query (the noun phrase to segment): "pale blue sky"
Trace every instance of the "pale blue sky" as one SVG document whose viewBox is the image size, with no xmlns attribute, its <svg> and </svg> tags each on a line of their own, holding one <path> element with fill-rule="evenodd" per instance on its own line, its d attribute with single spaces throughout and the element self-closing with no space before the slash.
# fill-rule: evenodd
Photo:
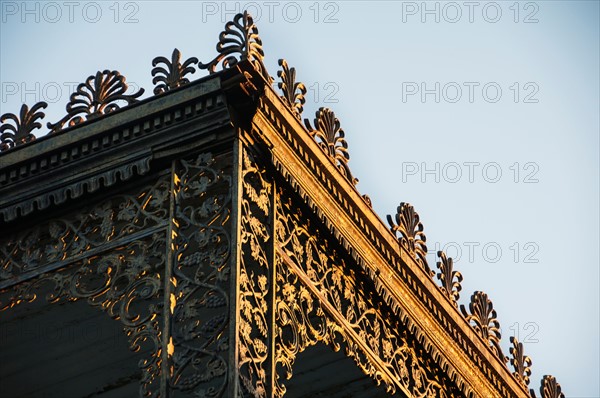
<svg viewBox="0 0 600 398">
<path fill-rule="evenodd" d="M 425 7 L 434 13 L 424 13 L 422 2 L 166 2 L 77 2 L 70 11 L 66 3 L 26 2 L 30 13 L 23 12 L 23 2 L 2 1 L 0 33 L 0 112 L 18 112 L 23 99 L 30 105 L 39 100 L 50 102 L 45 122 L 61 119 L 70 94 L 69 83 L 80 83 L 97 70 L 116 69 L 151 96 L 151 60 L 158 55 L 169 56 L 176 46 L 185 58 L 195 56 L 205 63 L 214 57 L 216 42 L 225 22 L 246 5 L 256 16 L 270 74 L 276 76 L 278 58 L 285 58 L 309 88 L 304 116 L 311 119 L 319 106 L 330 106 L 341 120 L 349 145 L 351 171 L 360 180 L 359 191 L 370 196 L 379 215 L 393 214 L 401 200 L 414 204 L 425 226 L 433 266 L 436 247 L 446 245 L 448 255 L 458 257 L 454 264 L 464 275 L 461 303 L 467 304 L 472 291 L 483 290 L 492 298 L 502 326 L 504 352 L 508 354 L 509 336 L 518 333 L 533 361 L 531 385 L 537 392 L 542 374 L 555 374 L 567 397 L 599 397 L 599 361 L 599 3 L 595 1 L 479 2 L 471 9 L 462 2 L 427 2 Z M 423 87 L 431 93 L 420 97 Z"/>
</svg>

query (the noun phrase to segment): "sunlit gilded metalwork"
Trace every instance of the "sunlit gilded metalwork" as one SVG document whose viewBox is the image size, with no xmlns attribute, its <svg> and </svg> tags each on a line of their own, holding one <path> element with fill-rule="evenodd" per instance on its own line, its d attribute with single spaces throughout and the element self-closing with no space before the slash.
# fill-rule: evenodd
<svg viewBox="0 0 600 398">
<path fill-rule="evenodd" d="M 338 169 L 354 186 L 359 181 L 353 177 L 348 164 L 349 158 L 347 141 L 345 139 L 345 134 L 334 112 L 328 108 L 322 107 L 315 113 L 314 124 L 314 129 L 311 125 L 309 120 L 305 118 L 305 124 L 309 132 L 315 139 L 321 148 L 332 160 Z"/>
<path fill-rule="evenodd" d="M 399 322 L 385 308 L 375 308 L 370 298 L 371 293 L 365 285 L 364 276 L 350 264 L 346 263 L 324 232 L 315 226 L 311 228 L 301 210 L 287 197 L 281 193 L 277 197 L 277 214 L 276 231 L 277 235 L 276 286 L 276 360 L 280 370 L 277 375 L 276 396 L 282 397 L 286 391 L 283 379 L 292 378 L 295 358 L 308 347 L 317 344 L 328 344 L 336 351 L 344 347 L 345 354 L 354 359 L 357 366 L 379 383 L 383 383 L 390 394 L 401 392 L 411 397 L 449 397 L 460 396 L 459 389 L 447 376 L 440 372 L 435 360 L 425 354 L 423 348 L 409 333 L 406 326 Z"/>
<path fill-rule="evenodd" d="M 269 358 L 273 354 L 269 349 L 269 330 L 273 328 L 270 315 L 272 294 L 269 281 L 272 277 L 272 257 L 271 253 L 273 237 L 272 228 L 269 228 L 272 205 L 271 200 L 273 185 L 267 181 L 265 171 L 256 164 L 247 150 L 242 151 L 242 172 L 240 181 L 242 190 L 240 214 L 240 237 L 241 250 L 238 281 L 239 285 L 239 344 L 238 370 L 241 391 L 255 397 L 266 397 L 272 388 L 267 378 L 269 371 Z"/>
<path fill-rule="evenodd" d="M 517 338 L 511 335 L 510 340 L 512 346 L 510 350 L 511 357 L 510 362 L 514 369 L 513 375 L 525 385 L 529 385 L 530 380 L 529 377 L 531 374 L 531 369 L 532 361 L 530 357 L 525 355 L 524 354 L 523 344 L 519 342 Z"/>
<path fill-rule="evenodd" d="M 276 73 L 281 80 L 278 84 L 278 88 L 283 92 L 282 100 L 287 104 L 298 119 L 300 120 L 303 110 L 303 106 L 305 102 L 305 95 L 307 91 L 305 85 L 301 82 L 296 82 L 296 72 L 295 68 L 289 68 L 286 59 L 279 59 L 278 64 L 283 68 Z"/>
<path fill-rule="evenodd" d="M 446 254 L 442 251 L 438 251 L 437 254 L 441 261 L 437 262 L 437 266 L 440 271 L 437 275 L 442 284 L 441 288 L 444 292 L 457 307 L 457 302 L 460 296 L 460 292 L 462 288 L 460 283 L 462 282 L 463 278 L 460 272 L 453 270 L 453 262 L 452 258 L 447 258 Z"/>
<path fill-rule="evenodd" d="M 427 253 L 426 238 L 423 225 L 418 214 L 415 210 L 413 206 L 408 203 L 402 202 L 398 207 L 394 220 L 391 215 L 386 216 L 392 233 L 399 233 L 398 241 L 401 247 L 408 251 L 430 276 L 432 277 L 436 274 L 429 268 L 426 257 Z"/>
<path fill-rule="evenodd" d="M 467 320 L 477 332 L 488 344 L 490 348 L 503 363 L 509 360 L 503 354 L 500 345 L 501 334 L 500 331 L 500 324 L 497 319 L 497 315 L 492 303 L 489 299 L 486 293 L 479 291 L 475 291 L 471 297 L 469 308 L 470 313 L 468 313 L 463 305 L 460 306 L 461 311 Z"/>
<path fill-rule="evenodd" d="M 555 377 L 550 375 L 544 375 L 542 379 L 540 389 L 541 398 L 565 398 L 565 396 L 562 392 L 561 386 L 557 381 Z M 530 392 L 532 397 L 536 398 L 536 395 L 533 389 Z"/>
</svg>

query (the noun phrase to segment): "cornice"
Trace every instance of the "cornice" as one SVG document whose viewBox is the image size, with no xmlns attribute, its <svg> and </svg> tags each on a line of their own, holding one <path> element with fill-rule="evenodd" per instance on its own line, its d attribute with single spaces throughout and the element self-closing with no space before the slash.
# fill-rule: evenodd
<svg viewBox="0 0 600 398">
<path fill-rule="evenodd" d="M 80 196 L 131 178 L 135 175 L 144 175 L 150 171 L 152 162 L 170 154 L 190 150 L 190 141 L 201 139 L 197 133 L 202 132 L 203 142 L 217 141 L 218 130 L 229 126 L 230 118 L 219 76 L 209 76 L 186 86 L 185 90 L 179 89 L 155 96 L 97 119 L 62 130 L 8 151 L 0 156 L 0 213 L 4 222 L 10 222 L 16 218 Z"/>
</svg>

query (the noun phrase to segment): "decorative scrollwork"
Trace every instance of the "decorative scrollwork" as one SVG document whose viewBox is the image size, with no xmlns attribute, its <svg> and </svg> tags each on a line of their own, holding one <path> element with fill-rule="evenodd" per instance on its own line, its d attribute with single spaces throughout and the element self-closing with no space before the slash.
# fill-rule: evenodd
<svg viewBox="0 0 600 398">
<path fill-rule="evenodd" d="M 26 104 L 22 105 L 19 116 L 11 113 L 3 114 L 0 118 L 0 123 L 4 123 L 8 121 L 14 121 L 14 126 L 8 123 L 0 125 L 0 152 L 35 140 L 36 138 L 32 131 L 41 127 L 41 123 L 36 120 L 44 118 L 45 114 L 39 110 L 47 107 L 47 102 L 38 102 L 30 110 Z"/>
<path fill-rule="evenodd" d="M 362 272 L 344 261 L 343 255 L 330 244 L 331 240 L 318 226 L 309 224 L 301 209 L 293 205 L 291 198 L 285 197 L 281 191 L 277 197 L 277 215 L 275 228 L 277 241 L 276 263 L 275 330 L 276 385 L 275 396 L 280 397 L 284 396 L 286 389 L 281 379 L 290 378 L 296 357 L 308 347 L 318 344 L 328 344 L 335 352 L 345 346 L 345 352 L 365 374 L 373 378 L 377 384 L 383 383 L 391 395 L 400 389 L 409 396 L 422 397 L 449 397 L 461 395 L 455 385 L 441 372 L 435 371 L 436 365 L 406 328 L 387 309 L 373 306 Z"/>
<path fill-rule="evenodd" d="M 278 84 L 279 89 L 283 90 L 283 96 L 281 97 L 290 108 L 295 116 L 300 120 L 305 101 L 304 97 L 307 91 L 305 85 L 300 82 L 296 82 L 296 73 L 295 68 L 289 68 L 286 59 L 279 59 L 278 64 L 283 68 L 277 72 L 277 76 L 282 80 Z"/>
<path fill-rule="evenodd" d="M 265 170 L 257 166 L 249 152 L 245 149 L 242 154 L 242 176 L 241 180 L 243 191 L 241 203 L 240 232 L 241 249 L 239 279 L 239 345 L 238 370 L 242 388 L 252 397 L 266 397 L 268 392 L 267 387 L 267 379 L 269 348 L 269 328 L 271 324 L 268 309 L 270 305 L 271 290 L 268 283 L 271 270 L 268 251 L 272 241 L 272 235 L 267 227 L 271 211 L 270 198 L 273 186 L 265 179 Z"/>
<path fill-rule="evenodd" d="M 195 73 L 195 69 L 191 65 L 198 63 L 198 59 L 195 57 L 188 58 L 182 65 L 181 60 L 181 52 L 175 47 L 171 56 L 171 60 L 168 60 L 166 57 L 160 56 L 153 59 L 152 64 L 153 68 L 151 72 L 153 78 L 152 82 L 156 85 L 153 92 L 157 95 L 189 83 L 189 79 L 184 76 Z M 160 64 L 164 64 L 164 66 L 156 66 Z"/>
<path fill-rule="evenodd" d="M 451 300 L 456 307 L 459 298 L 461 289 L 462 289 L 461 284 L 463 277 L 460 272 L 453 270 L 453 258 L 447 258 L 446 254 L 442 251 L 438 251 L 437 254 L 441 261 L 437 262 L 437 266 L 440 271 L 437 275 L 437 277 L 442 283 L 441 289 Z"/>
<path fill-rule="evenodd" d="M 220 33 L 219 40 L 216 47 L 218 54 L 213 60 L 206 64 L 200 62 L 198 65 L 200 69 L 208 69 L 210 74 L 215 73 L 220 62 L 222 69 L 227 69 L 232 67 L 239 62 L 234 54 L 239 54 L 239 61 L 248 60 L 270 84 L 272 79 L 269 75 L 263 62 L 264 54 L 261 41 L 258 30 L 251 15 L 247 11 L 236 15 L 233 20 L 226 23 L 225 30 Z"/>
<path fill-rule="evenodd" d="M 118 101 L 125 101 L 128 105 L 137 102 L 137 98 L 144 93 L 143 87 L 136 93 L 129 95 L 125 94 L 128 88 L 125 77 L 117 71 L 104 70 L 88 77 L 85 83 L 79 84 L 75 92 L 70 96 L 70 100 L 66 107 L 67 113 L 65 117 L 54 124 L 48 122 L 47 126 L 51 131 L 51 133 L 55 133 L 63 129 L 66 123 L 70 127 L 81 123 L 87 120 L 91 120 L 114 111 L 120 108 Z"/>
<path fill-rule="evenodd" d="M 488 344 L 491 349 L 497 356 L 500 360 L 506 363 L 508 358 L 503 355 L 500 345 L 501 334 L 499 321 L 497 319 L 497 315 L 492 303 L 485 292 L 477 291 L 472 294 L 469 305 L 470 315 L 462 304 L 460 307 L 462 314 L 475 330 Z"/>
<path fill-rule="evenodd" d="M 312 127 L 308 119 L 305 119 L 305 124 L 309 132 L 317 142 L 324 152 L 332 159 L 339 170 L 354 186 L 359 180 L 353 177 L 348 165 L 349 158 L 347 141 L 345 139 L 345 134 L 340 125 L 340 121 L 336 117 L 334 112 L 328 108 L 321 107 L 315 114 L 314 124 L 315 128 Z"/>
<path fill-rule="evenodd" d="M 541 385 L 539 390 L 541 394 L 541 398 L 565 398 L 565 396 L 562 392 L 561 386 L 557 381 L 555 377 L 550 375 L 544 375 L 541 382 Z M 532 388 L 530 391 L 531 396 L 534 398 L 536 397 L 535 391 Z"/>
<path fill-rule="evenodd" d="M 513 367 L 515 371 L 513 374 L 514 377 L 521 382 L 526 386 L 529 385 L 530 380 L 529 377 L 531 374 L 531 369 L 532 361 L 530 357 L 525 355 L 524 354 L 523 344 L 519 342 L 517 338 L 511 335 L 510 340 L 512 346 L 510 349 L 510 353 L 512 356 L 510 363 Z"/>
<path fill-rule="evenodd" d="M 402 202 L 397 208 L 397 212 L 395 216 L 395 222 L 391 215 L 387 215 L 387 219 L 391 230 L 394 235 L 399 231 L 400 235 L 398 239 L 400 246 L 407 250 L 431 277 L 436 274 L 429 267 L 426 258 L 427 253 L 426 238 L 423 225 L 418 214 L 415 210 L 413 206 L 408 203 Z"/>
<path fill-rule="evenodd" d="M 47 302 L 52 304 L 62 302 L 84 299 L 91 305 L 104 311 L 113 319 L 120 321 L 129 339 L 131 351 L 149 350 L 152 354 L 139 363 L 142 373 L 140 388 L 140 396 L 149 397 L 157 397 L 159 393 L 162 313 L 162 290 L 161 275 L 165 268 L 165 234 L 157 233 L 150 237 L 113 249 L 109 252 L 75 261 L 68 266 L 53 272 L 42 274 L 35 278 L 4 290 L 0 290 L 0 312 L 44 296 Z"/>
<path fill-rule="evenodd" d="M 79 213 L 41 223 L 36 227 L 26 230 L 0 242 L 0 283 L 27 273 L 35 272 L 42 266 L 59 261 L 66 261 L 70 258 L 83 255 L 88 251 L 101 248 L 105 244 L 115 241 L 140 231 L 167 224 L 170 182 L 167 176 L 162 176 L 152 185 L 137 189 L 127 194 L 117 195 L 96 205 L 81 209 Z"/>
<path fill-rule="evenodd" d="M 230 155 L 214 156 L 210 153 L 202 153 L 193 160 L 179 160 L 175 180 L 175 194 L 176 208 L 172 228 L 174 237 L 172 258 L 174 264 L 170 281 L 172 293 L 170 299 L 172 315 L 170 320 L 171 342 L 169 386 L 174 390 L 204 398 L 224 397 L 230 370 L 228 358 L 230 336 L 228 332 L 229 320 L 229 301 L 231 237 L 231 209 L 232 161 Z"/>
</svg>

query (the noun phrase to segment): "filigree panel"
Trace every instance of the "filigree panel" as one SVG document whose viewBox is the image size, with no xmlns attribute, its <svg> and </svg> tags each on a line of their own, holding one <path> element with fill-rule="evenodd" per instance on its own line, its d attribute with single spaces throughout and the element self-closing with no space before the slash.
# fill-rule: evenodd
<svg viewBox="0 0 600 398">
<path fill-rule="evenodd" d="M 276 396 L 282 397 L 286 391 L 283 379 L 292 377 L 293 365 L 297 355 L 308 347 L 320 343 L 328 344 L 335 350 L 339 350 L 344 344 L 346 353 L 364 373 L 372 377 L 378 384 L 383 383 L 391 394 L 402 391 L 405 395 L 417 397 L 446 397 L 461 396 L 460 392 L 415 339 L 378 297 L 372 284 L 359 269 L 346 262 L 341 250 L 332 244 L 327 232 L 322 233 L 316 223 L 312 224 L 309 217 L 280 193 L 278 197 L 276 231 L 277 244 L 276 325 L 275 339 L 277 374 Z"/>
<path fill-rule="evenodd" d="M 210 397 L 225 397 L 229 370 L 228 360 L 229 344 L 229 300 L 231 237 L 231 222 L 232 160 L 230 155 L 214 156 L 210 153 L 204 153 L 189 161 L 180 160 L 174 177 L 175 211 L 172 227 L 173 247 L 173 268 L 170 280 L 170 308 L 169 375 L 170 389 L 178 391 L 177 396 Z"/>
<path fill-rule="evenodd" d="M 166 224 L 168 216 L 168 192 L 170 188 L 169 176 L 163 176 L 150 186 L 145 187 L 131 193 L 115 195 L 96 205 L 80 209 L 75 214 L 41 223 L 37 226 L 20 232 L 0 241 L 0 283 L 35 271 L 48 264 L 69 260 L 73 258 L 129 235 Z"/>
<path fill-rule="evenodd" d="M 269 288 L 271 278 L 269 274 L 272 266 L 269 251 L 272 239 L 270 214 L 271 206 L 272 185 L 265 179 L 264 170 L 258 167 L 248 152 L 244 149 L 242 160 L 243 164 L 241 181 L 242 187 L 240 226 L 240 238 L 241 250 L 239 276 L 239 315 L 238 372 L 243 396 L 266 397 L 269 389 L 267 381 L 269 350 L 269 330 L 272 326 L 269 317 L 270 302 L 272 295 Z"/>
<path fill-rule="evenodd" d="M 42 274 L 37 277 L 4 290 L 0 291 L 0 311 L 6 311 L 17 305 L 42 299 L 52 304 L 67 301 L 85 299 L 91 306 L 96 307 L 107 313 L 110 317 L 121 322 L 129 339 L 130 349 L 134 351 L 148 350 L 153 354 L 139 363 L 142 373 L 140 388 L 140 396 L 157 398 L 160 384 L 160 368 L 162 309 L 162 282 L 165 266 L 165 233 L 161 232 L 140 240 L 74 262 L 54 272 Z"/>
</svg>

